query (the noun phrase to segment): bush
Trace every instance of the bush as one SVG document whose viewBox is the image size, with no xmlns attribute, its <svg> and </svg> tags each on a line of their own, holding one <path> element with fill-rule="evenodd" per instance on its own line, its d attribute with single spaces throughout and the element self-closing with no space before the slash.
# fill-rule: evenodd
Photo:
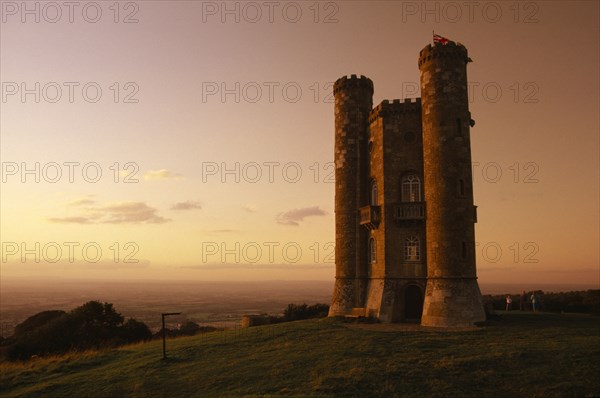
<svg viewBox="0 0 600 398">
<path fill-rule="evenodd" d="M 325 304 L 316 304 L 309 306 L 305 303 L 301 305 L 291 304 L 290 303 L 284 311 L 283 317 L 285 321 L 291 321 L 307 319 L 324 317 L 328 316 L 329 306 Z"/>
<path fill-rule="evenodd" d="M 17 337 L 26 333 L 34 330 L 63 315 L 67 312 L 60 310 L 50 310 L 48 311 L 43 311 L 32 316 L 31 316 L 21 323 L 16 326 L 14 332 L 14 336 Z"/>
<path fill-rule="evenodd" d="M 152 338 L 152 334 L 148 326 L 144 323 L 131 318 L 126 322 L 124 323 L 121 329 L 121 334 L 122 340 L 126 343 L 131 343 L 150 340 Z"/>
<path fill-rule="evenodd" d="M 191 321 L 187 321 L 181 325 L 176 329 L 165 328 L 166 337 L 171 338 L 179 337 L 184 336 L 190 336 L 201 333 L 207 333 L 217 331 L 221 331 L 225 329 L 209 326 L 201 326 L 195 322 Z M 151 338 L 156 339 L 162 339 L 163 328 L 160 329 L 160 330 L 152 335 Z"/>
<path fill-rule="evenodd" d="M 194 335 L 200 330 L 200 326 L 196 323 L 192 321 L 188 321 L 179 327 L 179 334 L 184 335 L 190 335 L 188 336 Z"/>
<path fill-rule="evenodd" d="M 73 350 L 85 350 L 136 342 L 149 339 L 151 335 L 150 331 L 144 323 L 131 319 L 124 323 L 124 318 L 114 308 L 112 304 L 95 301 L 90 301 L 68 313 L 61 311 L 45 311 L 34 315 L 15 327 L 15 334 L 9 339 L 11 343 L 7 348 L 7 355 L 9 359 L 27 359 L 34 355 L 58 354 Z"/>
</svg>

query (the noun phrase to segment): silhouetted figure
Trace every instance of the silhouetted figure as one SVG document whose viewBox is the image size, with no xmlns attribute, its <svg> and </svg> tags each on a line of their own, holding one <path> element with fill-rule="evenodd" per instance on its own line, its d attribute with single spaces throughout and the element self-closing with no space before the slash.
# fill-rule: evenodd
<svg viewBox="0 0 600 398">
<path fill-rule="evenodd" d="M 533 312 L 537 312 L 538 300 L 539 300 L 534 291 L 531 296 L 531 298 L 532 308 Z"/>
<path fill-rule="evenodd" d="M 520 297 L 520 300 L 519 307 L 521 311 L 525 311 L 526 310 L 526 306 L 527 296 L 525 291 L 523 291 Z"/>
<path fill-rule="evenodd" d="M 510 311 L 512 304 L 512 299 L 510 295 L 507 295 L 506 298 L 506 311 Z"/>
</svg>

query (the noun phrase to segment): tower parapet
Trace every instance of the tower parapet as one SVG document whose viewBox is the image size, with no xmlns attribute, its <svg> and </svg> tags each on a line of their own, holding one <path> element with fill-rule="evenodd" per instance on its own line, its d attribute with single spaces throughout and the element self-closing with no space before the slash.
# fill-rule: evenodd
<svg viewBox="0 0 600 398">
<path fill-rule="evenodd" d="M 421 98 L 410 99 L 412 98 L 407 98 L 403 100 L 395 99 L 391 101 L 387 100 L 384 100 L 371 111 L 369 117 L 369 124 L 376 120 L 389 115 L 400 115 L 421 113 Z"/>
<path fill-rule="evenodd" d="M 433 59 L 440 58 L 450 60 L 454 59 L 459 61 L 463 61 L 466 63 L 471 61 L 468 56 L 468 52 L 465 46 L 459 43 L 451 41 L 444 45 L 440 43 L 430 44 L 423 48 L 420 52 L 418 64 L 419 68 Z"/>
<path fill-rule="evenodd" d="M 374 89 L 372 80 L 365 76 L 352 74 L 354 75 L 344 76 L 336 80 L 334 84 L 334 95 L 335 95 L 342 91 L 356 89 L 365 90 L 365 92 L 370 92 L 371 97 L 372 96 Z"/>
</svg>

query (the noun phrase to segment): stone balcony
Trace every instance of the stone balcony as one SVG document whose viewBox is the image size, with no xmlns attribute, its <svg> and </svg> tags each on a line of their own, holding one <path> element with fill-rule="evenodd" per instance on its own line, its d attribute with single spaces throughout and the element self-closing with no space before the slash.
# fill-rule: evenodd
<svg viewBox="0 0 600 398">
<path fill-rule="evenodd" d="M 378 227 L 381 221 L 381 206 L 372 206 L 371 205 L 360 208 L 360 224 L 370 230 L 375 229 Z"/>
<path fill-rule="evenodd" d="M 394 205 L 394 218 L 396 221 L 419 220 L 425 220 L 426 215 L 425 206 L 425 202 L 402 202 Z"/>
</svg>

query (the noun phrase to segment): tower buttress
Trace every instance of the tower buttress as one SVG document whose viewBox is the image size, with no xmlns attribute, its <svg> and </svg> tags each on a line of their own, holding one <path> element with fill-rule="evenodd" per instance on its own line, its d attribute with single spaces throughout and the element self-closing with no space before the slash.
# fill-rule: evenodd
<svg viewBox="0 0 600 398">
<path fill-rule="evenodd" d="M 486 320 L 476 276 L 474 227 L 475 211 L 473 203 L 473 191 L 469 129 L 471 121 L 468 105 L 467 78 L 466 66 L 469 61 L 467 50 L 463 45 L 451 42 L 445 45 L 438 43 L 425 47 L 420 53 L 419 62 L 422 102 L 423 141 L 427 244 L 427 284 L 422 317 L 422 325 L 443 327 L 468 326 Z"/>
<path fill-rule="evenodd" d="M 366 77 L 353 75 L 349 77 L 344 76 L 334 83 L 335 111 L 335 214 L 336 244 L 335 249 L 336 279 L 329 316 L 344 315 L 350 313 L 353 307 L 362 307 L 364 283 L 356 278 L 362 275 L 361 268 L 366 266 L 367 244 L 366 230 L 359 225 L 359 208 L 367 203 L 368 181 L 368 154 L 367 149 L 368 117 L 372 108 L 373 82 Z"/>
</svg>

